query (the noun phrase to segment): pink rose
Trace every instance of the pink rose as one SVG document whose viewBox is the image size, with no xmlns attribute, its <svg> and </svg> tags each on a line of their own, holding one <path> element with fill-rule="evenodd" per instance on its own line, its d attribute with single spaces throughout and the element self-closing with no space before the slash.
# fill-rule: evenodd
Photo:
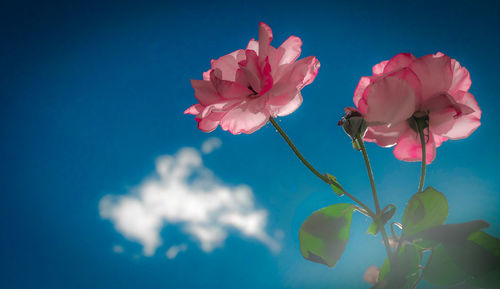
<svg viewBox="0 0 500 289">
<path fill-rule="evenodd" d="M 264 125 L 270 117 L 285 116 L 296 110 L 302 103 L 301 89 L 312 82 L 316 76 L 320 65 L 318 60 L 313 56 L 296 61 L 300 54 L 302 42 L 300 38 L 291 35 L 280 47 L 275 48 L 270 45 L 272 38 L 272 30 L 264 23 L 259 23 L 259 41 L 251 40 L 245 50 L 241 49 L 212 61 L 211 69 L 203 74 L 203 80 L 191 80 L 198 103 L 187 109 L 184 113 L 196 115 L 195 119 L 198 123 L 198 128 L 205 132 L 212 132 L 219 124 L 223 130 L 229 130 L 232 134 L 253 133 Z"/>
<path fill-rule="evenodd" d="M 366 76 L 361 78 L 355 91 L 353 100 L 358 109 L 363 115 L 369 126 L 364 139 L 384 147 L 394 146 L 394 154 L 398 159 L 406 161 L 421 161 L 422 157 L 421 143 L 416 128 L 416 118 L 426 119 L 428 126 L 424 131 L 426 142 L 426 159 L 428 164 L 434 160 L 437 148 L 445 141 L 449 139 L 455 140 L 468 137 L 480 124 L 481 111 L 473 95 L 468 92 L 471 85 L 469 73 L 458 61 L 438 52 L 437 54 L 415 58 L 412 54 L 402 53 L 395 56 L 390 60 L 381 62 L 373 67 L 373 76 Z"/>
</svg>

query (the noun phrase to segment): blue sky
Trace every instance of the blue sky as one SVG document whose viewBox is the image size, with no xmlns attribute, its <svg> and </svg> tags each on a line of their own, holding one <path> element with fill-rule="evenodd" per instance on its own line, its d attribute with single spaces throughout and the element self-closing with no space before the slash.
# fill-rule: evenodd
<svg viewBox="0 0 500 289">
<path fill-rule="evenodd" d="M 334 269 L 305 261 L 299 253 L 298 230 L 302 222 L 314 211 L 330 204 L 349 201 L 337 197 L 298 161 L 270 124 L 253 134 L 234 136 L 218 129 L 209 135 L 198 130 L 193 117 L 181 113 L 196 101 L 188 79 L 200 79 L 212 59 L 246 46 L 249 39 L 258 37 L 258 21 L 266 22 L 273 30 L 275 47 L 291 35 L 300 36 L 304 42 L 302 56 L 315 55 L 322 64 L 315 82 L 303 90 L 304 104 L 294 113 L 279 122 L 306 157 L 321 171 L 336 175 L 347 190 L 371 204 L 371 194 L 360 154 L 352 150 L 349 140 L 336 124 L 346 106 L 351 106 L 353 91 L 360 77 L 369 74 L 373 65 L 400 52 L 410 52 L 418 56 L 440 51 L 460 61 L 471 73 L 473 93 L 483 111 L 481 127 L 466 140 L 446 142 L 438 151 L 436 160 L 428 168 L 427 183 L 446 194 L 450 205 L 449 223 L 483 218 L 492 225 L 486 232 L 500 236 L 498 161 L 499 124 L 498 71 L 498 5 L 479 1 L 422 2 L 358 1 L 325 4 L 326 1 L 181 2 L 89 1 L 53 1 L 45 2 L 14 1 L 0 4 L 0 95 L 1 99 L 0 128 L 0 223 L 0 288 L 368 288 L 361 278 L 366 267 L 383 263 L 384 251 L 380 239 L 364 234 L 370 221 L 362 215 L 354 215 L 350 241 L 343 257 Z M 243 226 L 214 224 L 228 235 L 212 250 L 203 249 L 202 238 L 186 232 L 193 217 L 177 219 L 171 216 L 157 231 L 162 242 L 152 254 L 144 254 L 143 244 L 115 227 L 113 222 L 104 217 L 99 205 L 106 196 L 133 196 L 147 183 L 161 179 L 154 170 L 160 156 L 175 158 L 185 148 L 203 161 L 202 171 L 211 175 L 209 181 L 231 191 L 243 184 L 252 198 L 234 212 L 265 214 L 265 222 L 258 226 L 254 235 L 245 235 Z M 405 204 L 417 187 L 420 164 L 400 162 L 393 157 L 391 150 L 367 144 L 382 204 L 394 203 L 398 208 L 395 219 L 400 218 Z M 217 137 L 223 145 L 209 154 L 200 153 L 201 146 L 210 137 Z M 166 255 L 167 249 L 180 245 L 182 250 L 171 260 Z M 272 247 L 279 243 L 279 252 Z"/>
</svg>

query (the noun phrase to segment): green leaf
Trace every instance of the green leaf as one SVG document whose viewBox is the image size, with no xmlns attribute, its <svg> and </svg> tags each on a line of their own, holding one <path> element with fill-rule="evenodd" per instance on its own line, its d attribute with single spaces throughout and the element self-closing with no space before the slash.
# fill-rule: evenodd
<svg viewBox="0 0 500 289">
<path fill-rule="evenodd" d="M 453 285 L 466 280 L 468 284 L 476 287 L 487 288 L 496 288 L 500 282 L 500 239 L 496 238 L 478 230 L 488 225 L 483 221 L 473 221 L 461 224 L 443 225 L 423 232 L 428 238 L 432 238 L 436 241 L 441 242 L 440 246 L 435 248 L 424 277 L 428 282 L 438 285 Z"/>
<path fill-rule="evenodd" d="M 496 269 L 498 270 L 493 270 L 482 274 L 476 277 L 470 278 L 472 279 L 467 280 L 467 284 L 468 284 L 475 287 L 476 288 L 484 288 L 493 289 L 498 288 L 498 287 L 500 283 L 500 269 Z"/>
<path fill-rule="evenodd" d="M 375 236 L 378 232 L 379 230 L 377 225 L 376 222 L 372 222 L 369 226 L 366 232 L 368 234 L 374 235 Z"/>
<path fill-rule="evenodd" d="M 479 231 L 472 234 L 468 237 L 468 241 L 476 245 L 481 248 L 481 253 L 476 253 L 475 258 L 467 260 L 470 262 L 476 263 L 475 268 L 479 267 L 481 272 L 477 274 L 472 278 L 468 280 L 468 284 L 483 288 L 498 288 L 498 284 L 500 284 L 500 239 L 492 236 L 482 231 Z"/>
<path fill-rule="evenodd" d="M 396 210 L 396 208 L 393 204 L 389 204 L 382 210 L 381 215 L 381 216 L 372 222 L 366 232 L 368 234 L 376 235 L 380 231 L 380 227 L 385 225 L 394 215 Z"/>
<path fill-rule="evenodd" d="M 449 286 L 457 284 L 464 281 L 471 277 L 462 268 L 457 265 L 454 261 L 447 253 L 443 246 L 440 245 L 434 249 L 431 258 L 428 262 L 423 278 L 428 282 L 435 285 L 442 286 Z"/>
<path fill-rule="evenodd" d="M 422 260 L 422 253 L 418 248 L 410 244 L 406 244 L 400 248 L 399 253 L 394 255 L 393 261 L 395 262 L 392 267 L 387 258 L 381 267 L 379 275 L 379 282 L 372 288 L 377 289 L 406 289 L 413 288 L 413 286 L 419 278 L 419 266 Z"/>
<path fill-rule="evenodd" d="M 471 234 L 489 226 L 487 222 L 480 220 L 475 220 L 473 221 L 456 224 L 448 224 L 444 225 L 436 226 L 415 234 L 411 237 L 405 238 L 409 241 L 421 239 L 446 244 L 455 243 L 459 244 L 466 241 Z"/>
<path fill-rule="evenodd" d="M 448 214 L 448 204 L 446 199 L 443 194 L 431 187 L 428 187 L 425 191 L 417 193 L 411 198 L 406 207 L 402 218 L 403 232 L 404 236 L 408 237 L 427 229 L 444 223 Z"/>
<path fill-rule="evenodd" d="M 386 275 L 390 272 L 390 265 L 389 260 L 390 259 L 386 258 L 380 269 L 379 276 L 379 280 L 384 280 Z"/>
<path fill-rule="evenodd" d="M 315 212 L 304 221 L 299 231 L 300 250 L 303 256 L 308 260 L 326 265 L 330 267 L 334 267 L 344 251 L 349 238 L 349 234 L 353 211 L 357 209 L 355 205 L 344 203 L 329 206 Z"/>
<path fill-rule="evenodd" d="M 492 253 L 494 255 L 498 257 L 500 257 L 500 239 L 499 239 L 488 234 L 482 231 L 478 231 L 474 233 L 470 235 L 469 234 L 468 240 L 473 242 Z"/>
<path fill-rule="evenodd" d="M 335 176 L 328 174 L 326 174 L 328 178 L 332 183 L 330 184 L 335 194 L 336 194 L 341 197 L 342 196 L 344 195 L 343 188 L 337 180 Z"/>
</svg>

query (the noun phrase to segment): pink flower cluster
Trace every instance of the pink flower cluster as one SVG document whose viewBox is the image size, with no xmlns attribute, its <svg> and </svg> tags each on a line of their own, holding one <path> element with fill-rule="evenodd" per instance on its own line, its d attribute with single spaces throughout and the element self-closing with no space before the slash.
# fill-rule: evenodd
<svg viewBox="0 0 500 289">
<path fill-rule="evenodd" d="M 434 160 L 437 148 L 445 141 L 466 138 L 480 125 L 481 111 L 473 95 L 468 92 L 471 82 L 468 71 L 455 60 L 441 53 L 417 58 L 408 53 L 401 53 L 372 67 L 373 75 L 362 77 L 359 82 L 354 94 L 354 102 L 360 115 L 369 124 L 363 139 L 385 147 L 394 146 L 394 154 L 398 159 L 406 161 L 422 161 L 422 146 L 418 130 L 421 125 L 425 139 L 426 160 L 428 164 Z M 270 117 L 285 116 L 295 111 L 302 103 L 301 89 L 312 82 L 318 73 L 319 62 L 313 55 L 297 61 L 300 55 L 302 42 L 300 38 L 291 35 L 278 49 L 270 45 L 273 37 L 270 27 L 263 23 L 259 23 L 259 41 L 251 39 L 245 50 L 241 49 L 212 61 L 210 69 L 203 73 L 203 80 L 191 80 L 198 102 L 187 109 L 184 113 L 194 115 L 200 130 L 211 133 L 218 126 L 235 134 L 245 133 L 250 134 L 263 127 Z"/>
<path fill-rule="evenodd" d="M 441 53 L 415 58 L 412 54 L 402 53 L 395 56 L 390 60 L 381 62 L 373 67 L 373 75 L 361 78 L 354 94 L 354 103 L 367 122 L 368 128 L 364 139 L 384 147 L 394 146 L 394 154 L 398 159 L 406 161 L 420 161 L 422 157 L 422 149 L 420 139 L 416 129 L 415 122 L 418 118 L 425 119 L 427 127 L 424 132 L 426 141 L 426 157 L 427 163 L 431 163 L 435 157 L 437 148 L 445 141 L 449 139 L 455 140 L 468 137 L 480 124 L 481 111 L 473 95 L 468 92 L 471 82 L 468 71 L 455 60 Z"/>
<path fill-rule="evenodd" d="M 211 69 L 203 73 L 203 80 L 191 80 L 198 103 L 188 108 L 184 113 L 194 115 L 200 130 L 211 133 L 219 124 L 223 130 L 228 130 L 234 134 L 244 133 L 249 134 L 254 132 L 263 126 L 270 117 L 285 116 L 296 110 L 302 103 L 301 89 L 312 82 L 316 76 L 320 65 L 318 60 L 313 56 L 296 61 L 300 54 L 302 42 L 300 38 L 291 35 L 280 47 L 276 48 L 270 45 L 273 37 L 270 27 L 263 23 L 259 23 L 259 41 L 251 40 L 245 50 L 241 49 L 212 61 Z"/>
</svg>

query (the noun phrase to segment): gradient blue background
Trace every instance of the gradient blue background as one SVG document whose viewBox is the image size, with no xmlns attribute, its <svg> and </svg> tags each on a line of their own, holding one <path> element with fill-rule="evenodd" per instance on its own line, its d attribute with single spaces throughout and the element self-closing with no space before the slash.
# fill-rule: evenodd
<svg viewBox="0 0 500 289">
<path fill-rule="evenodd" d="M 303 39 L 303 56 L 316 55 L 322 64 L 315 82 L 303 90 L 304 103 L 295 113 L 281 119 L 281 124 L 309 160 L 320 170 L 334 174 L 350 192 L 371 204 L 371 194 L 360 154 L 352 150 L 348 139 L 336 124 L 346 106 L 352 106 L 352 94 L 359 78 L 370 73 L 373 65 L 400 52 L 411 52 L 418 56 L 441 51 L 460 61 L 471 72 L 473 92 L 483 111 L 481 127 L 466 140 L 445 142 L 429 169 L 427 182 L 447 195 L 450 206 L 449 223 L 483 218 L 491 224 L 487 232 L 500 236 L 498 155 L 499 105 L 499 3 L 482 1 L 421 2 L 355 1 L 327 4 L 323 1 L 174 2 L 84 1 L 13 1 L 0 3 L 0 184 L 0 288 L 367 288 L 361 277 L 367 266 L 382 264 L 384 251 L 379 239 L 364 234 L 370 220 L 361 215 L 354 216 L 350 242 L 343 257 L 334 269 L 305 261 L 300 254 L 297 234 L 300 225 L 310 213 L 329 204 L 349 201 L 337 197 L 299 163 L 284 142 L 269 124 L 254 134 L 234 136 L 219 129 L 209 135 L 197 130 L 194 118 L 181 113 L 195 101 L 189 79 L 198 78 L 210 65 L 210 60 L 246 46 L 249 39 L 258 36 L 258 21 L 264 21 L 274 30 L 274 47 L 293 34 Z M 208 136 L 218 136 L 223 142 L 223 148 L 204 158 L 205 163 L 225 184 L 249 184 L 255 193 L 258 206 L 269 210 L 269 230 L 282 229 L 285 234 L 282 253 L 275 255 L 260 243 L 232 234 L 223 248 L 207 254 L 193 246 L 175 260 L 165 259 L 163 246 L 152 258 L 133 258 L 142 251 L 140 245 L 126 240 L 99 216 L 98 201 L 106 194 L 123 194 L 153 172 L 155 158 L 163 154 L 173 154 L 183 146 L 199 147 Z M 418 183 L 419 164 L 400 162 L 393 157 L 391 150 L 368 144 L 382 204 L 393 203 L 398 206 L 397 219 Z M 162 234 L 167 244 L 186 239 L 175 227 L 168 227 Z M 114 244 L 124 245 L 125 253 L 116 255 L 111 249 Z"/>
</svg>

